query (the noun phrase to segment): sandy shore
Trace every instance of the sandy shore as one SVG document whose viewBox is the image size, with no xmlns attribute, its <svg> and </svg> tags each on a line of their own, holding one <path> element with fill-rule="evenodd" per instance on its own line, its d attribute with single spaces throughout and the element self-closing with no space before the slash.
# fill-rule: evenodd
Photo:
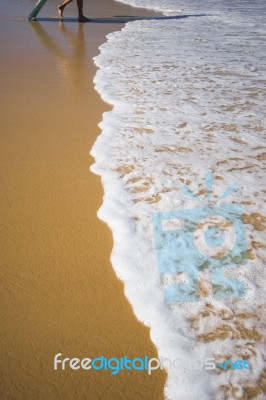
<svg viewBox="0 0 266 400">
<path fill-rule="evenodd" d="M 36 1 L 17 0 L 13 5 L 7 0 L 1 6 L 1 111 L 0 152 L 1 206 L 1 336 L 0 396 L 2 400 L 102 399 L 107 400 L 163 399 L 163 388 L 166 376 L 164 372 L 157 372 L 150 376 L 143 372 L 124 371 L 113 377 L 110 372 L 53 371 L 53 356 L 60 352 L 66 357 L 92 357 L 100 356 L 157 357 L 157 352 L 150 340 L 149 329 L 137 321 L 123 291 L 123 285 L 116 277 L 109 260 L 112 247 L 111 231 L 96 217 L 103 195 L 100 179 L 88 170 L 93 161 L 89 152 L 99 132 L 97 127 L 103 112 L 108 109 L 94 90 L 92 80 L 96 70 L 91 58 L 97 54 L 99 45 L 104 42 L 107 33 L 121 28 L 123 24 L 103 23 L 77 24 L 73 18 L 63 23 L 48 17 L 56 15 L 56 1 L 47 2 L 40 16 L 41 22 L 28 23 L 26 17 Z M 134 9 L 108 0 L 85 1 L 85 15 L 105 18 L 117 15 L 153 15 L 147 11 Z M 64 11 L 66 16 L 76 16 L 75 2 Z"/>
</svg>

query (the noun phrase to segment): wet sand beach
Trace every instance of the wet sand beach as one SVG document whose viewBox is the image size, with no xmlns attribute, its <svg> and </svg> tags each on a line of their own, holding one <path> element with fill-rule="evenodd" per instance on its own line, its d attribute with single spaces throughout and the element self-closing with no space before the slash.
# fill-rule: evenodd
<svg viewBox="0 0 266 400">
<path fill-rule="evenodd" d="M 57 2 L 53 0 L 47 2 L 39 16 L 39 21 L 30 23 L 26 19 L 36 1 L 17 0 L 11 3 L 3 0 L 0 11 L 1 83 L 0 179 L 1 183 L 1 309 L 1 347 L 0 396 L 2 400 L 102 399 L 107 400 L 162 399 L 166 373 L 157 371 L 149 377 L 144 371 L 123 371 L 113 377 L 110 371 L 53 371 L 53 359 L 56 353 L 62 353 L 64 357 L 92 358 L 102 355 L 106 357 L 157 357 L 157 350 L 150 340 L 149 329 L 136 320 L 131 307 L 124 295 L 123 284 L 117 278 L 111 266 L 112 235 L 108 227 L 97 218 L 97 211 L 102 203 L 103 191 L 99 177 L 88 170 L 95 160 L 88 154 L 99 132 L 98 124 L 102 114 L 108 107 L 94 90 L 93 80 L 96 70 L 92 60 L 108 33 L 122 28 L 123 24 L 100 20 L 87 24 L 77 24 L 75 2 L 65 9 L 66 22 L 59 22 L 57 18 Z M 131 15 L 137 16 L 154 15 L 154 13 L 106 0 L 85 0 L 84 14 L 95 18 Z"/>
</svg>

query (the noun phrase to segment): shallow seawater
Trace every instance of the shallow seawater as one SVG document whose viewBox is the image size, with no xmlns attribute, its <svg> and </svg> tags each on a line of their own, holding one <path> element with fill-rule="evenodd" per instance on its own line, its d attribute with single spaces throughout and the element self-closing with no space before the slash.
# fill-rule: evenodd
<svg viewBox="0 0 266 400">
<path fill-rule="evenodd" d="M 130 22 L 122 31 L 111 34 L 94 61 L 99 68 L 95 80 L 97 90 L 106 101 L 113 105 L 113 111 L 104 114 L 101 125 L 102 133 L 91 150 L 96 161 L 92 170 L 102 176 L 105 192 L 104 203 L 98 214 L 112 228 L 114 239 L 112 262 L 118 275 L 125 283 L 125 291 L 139 319 L 151 327 L 151 335 L 161 357 L 171 360 L 183 360 L 178 368 L 167 368 L 168 378 L 165 394 L 170 399 L 254 399 L 263 399 L 265 388 L 264 351 L 265 325 L 263 321 L 266 249 L 265 238 L 265 167 L 266 153 L 265 130 L 265 72 L 266 58 L 265 3 L 261 1 L 219 1 L 131 0 L 130 4 L 159 9 L 172 18 Z M 180 260 L 192 260 L 190 239 L 199 242 L 199 253 L 204 252 L 204 244 L 193 234 L 185 236 L 189 242 L 177 242 L 180 246 L 173 247 L 177 229 L 173 227 L 173 246 L 163 236 L 158 244 L 152 220 L 161 213 L 170 220 L 187 212 L 192 219 L 204 207 L 222 217 L 226 208 L 236 204 L 240 206 L 239 218 L 245 239 L 241 239 L 246 252 L 221 259 L 221 267 L 233 286 L 222 296 L 216 296 L 222 290 L 209 267 L 215 258 L 211 254 L 199 271 L 193 272 L 191 300 L 166 301 L 164 294 L 170 286 L 181 284 L 191 265 L 182 271 Z M 227 360 L 250 360 L 251 370 L 224 370 L 217 367 L 217 363 Z M 236 280 L 245 284 L 245 293 L 238 297 Z M 214 358 L 216 366 L 209 370 L 203 365 L 208 358 Z M 174 273 L 168 265 L 180 264 Z M 160 253 L 164 246 L 169 246 L 173 250 Z M 239 231 L 227 240 L 237 240 Z M 192 360 L 200 361 L 197 369 Z M 184 252 L 179 257 L 181 246 Z M 233 185 L 233 189 L 222 195 Z M 224 229 L 225 236 L 230 230 Z"/>
</svg>

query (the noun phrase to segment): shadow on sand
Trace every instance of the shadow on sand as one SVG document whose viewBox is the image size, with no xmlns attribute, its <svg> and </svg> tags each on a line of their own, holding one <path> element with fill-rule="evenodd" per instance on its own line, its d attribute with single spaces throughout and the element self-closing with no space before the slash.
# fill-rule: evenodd
<svg viewBox="0 0 266 400">
<path fill-rule="evenodd" d="M 119 23 L 123 24 L 131 21 L 144 20 L 168 20 L 183 19 L 193 17 L 202 17 L 210 15 L 208 14 L 197 14 L 193 15 L 188 15 L 168 16 L 152 17 L 130 16 L 116 16 L 109 18 L 92 18 L 87 22 L 90 23 L 101 23 L 108 24 L 115 23 L 115 24 Z M 54 17 L 50 18 L 46 17 L 44 18 L 38 18 L 34 21 L 30 21 L 33 22 L 57 22 L 62 21 L 59 17 Z M 67 23 L 69 22 L 73 22 L 77 23 L 79 19 L 75 18 L 72 18 L 64 17 L 63 21 Z"/>
</svg>

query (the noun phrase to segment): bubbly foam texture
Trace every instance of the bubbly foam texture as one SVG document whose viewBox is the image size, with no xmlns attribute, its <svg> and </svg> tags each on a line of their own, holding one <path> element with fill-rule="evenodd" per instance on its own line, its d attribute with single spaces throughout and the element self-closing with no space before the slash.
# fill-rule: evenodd
<svg viewBox="0 0 266 400">
<path fill-rule="evenodd" d="M 165 391 L 166 397 L 173 400 L 218 399 L 263 399 L 263 381 L 265 377 L 263 370 L 263 307 L 265 303 L 263 286 L 266 280 L 265 265 L 265 170 L 266 150 L 264 121 L 265 117 L 265 26 L 262 14 L 263 2 L 234 2 L 234 9 L 229 9 L 233 2 L 195 1 L 188 2 L 141 0 L 129 0 L 129 4 L 160 9 L 171 15 L 179 8 L 188 15 L 198 13 L 207 15 L 178 19 L 139 21 L 128 23 L 122 31 L 110 34 L 95 62 L 99 69 L 95 78 L 95 85 L 104 100 L 113 105 L 112 111 L 105 113 L 100 124 L 102 131 L 91 152 L 95 159 L 92 170 L 101 176 L 104 187 L 104 200 L 98 215 L 113 229 L 114 245 L 111 260 L 117 274 L 125 284 L 125 293 L 131 303 L 138 318 L 151 328 L 151 337 L 161 357 L 183 360 L 183 366 L 177 369 L 168 369 L 168 379 Z M 247 295 L 244 299 L 218 299 L 213 297 L 211 279 L 207 272 L 200 277 L 199 286 L 200 300 L 195 302 L 165 303 L 163 288 L 170 283 L 159 275 L 152 224 L 152 215 L 157 212 L 190 209 L 206 205 L 206 190 L 203 177 L 206 172 L 214 173 L 213 202 L 235 181 L 240 189 L 229 198 L 223 200 L 222 204 L 236 202 L 242 205 L 248 252 L 248 263 L 230 269 L 230 275 L 246 283 Z M 252 371 L 195 369 L 188 367 L 194 359 L 213 358 L 218 362 L 228 358 L 234 360 L 244 358 L 251 362 Z M 199 196 L 198 201 L 185 195 L 182 190 L 185 183 Z"/>
</svg>

